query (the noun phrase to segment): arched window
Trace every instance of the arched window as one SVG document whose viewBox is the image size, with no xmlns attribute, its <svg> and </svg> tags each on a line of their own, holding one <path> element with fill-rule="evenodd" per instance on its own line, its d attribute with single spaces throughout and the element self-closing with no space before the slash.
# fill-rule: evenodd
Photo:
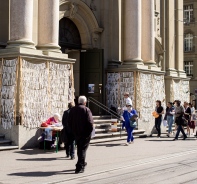
<svg viewBox="0 0 197 184">
<path fill-rule="evenodd" d="M 185 34 L 184 41 L 184 51 L 187 52 L 193 51 L 193 34 L 189 33 L 187 34 Z"/>
<path fill-rule="evenodd" d="M 59 44 L 61 47 L 62 52 L 64 53 L 65 49 L 81 49 L 81 41 L 80 34 L 78 30 L 78 29 L 74 23 L 74 22 L 69 19 L 65 17 L 61 19 L 59 23 Z"/>
</svg>

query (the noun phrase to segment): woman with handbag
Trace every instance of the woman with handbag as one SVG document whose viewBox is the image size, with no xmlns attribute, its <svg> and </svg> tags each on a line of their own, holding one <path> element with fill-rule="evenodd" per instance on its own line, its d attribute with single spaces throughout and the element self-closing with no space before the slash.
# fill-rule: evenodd
<svg viewBox="0 0 197 184">
<path fill-rule="evenodd" d="M 174 141 L 179 139 L 178 138 L 180 131 L 181 131 L 184 137 L 183 139 L 184 141 L 187 137 L 184 131 L 182 126 L 184 125 L 184 121 L 183 117 L 184 113 L 184 110 L 183 105 L 182 107 L 180 101 L 177 100 L 175 103 L 176 103 L 175 114 L 175 122 L 177 126 L 177 130 L 175 138 L 173 139 Z"/>
<path fill-rule="evenodd" d="M 188 123 L 187 124 L 187 135 L 190 136 L 190 131 L 191 123 L 190 118 L 191 114 L 191 110 L 189 106 L 189 103 L 188 102 L 184 102 L 185 112 L 184 113 L 184 117 Z"/>
<path fill-rule="evenodd" d="M 195 115 L 196 117 L 195 113 L 195 109 L 191 103 L 189 103 L 189 106 L 191 110 L 191 114 L 190 123 L 190 127 L 193 131 L 193 135 L 195 135 L 194 130 L 195 132 L 195 125 L 196 127 L 195 123 L 196 119 Z"/>
<path fill-rule="evenodd" d="M 161 101 L 159 100 L 156 101 L 156 106 L 155 111 L 157 115 L 158 116 L 154 116 L 155 118 L 155 127 L 158 133 L 157 137 L 159 137 L 160 139 L 161 131 L 161 126 L 162 118 L 162 114 L 164 114 L 164 110 L 162 106 L 161 105 Z"/>
<path fill-rule="evenodd" d="M 124 120 L 123 121 L 122 128 L 123 130 L 125 126 L 127 133 L 127 143 L 125 145 L 127 146 L 132 143 L 133 143 L 134 139 L 133 134 L 133 130 L 135 129 L 136 125 L 137 114 L 136 110 L 132 109 L 132 104 L 129 102 L 126 104 L 127 110 L 124 111 L 123 116 Z M 133 117 L 134 117 L 132 121 L 131 118 Z"/>
</svg>

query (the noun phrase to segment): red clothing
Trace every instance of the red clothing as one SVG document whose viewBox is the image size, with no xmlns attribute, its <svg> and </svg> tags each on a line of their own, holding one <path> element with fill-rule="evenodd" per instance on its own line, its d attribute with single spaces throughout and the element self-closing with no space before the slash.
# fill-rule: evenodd
<svg viewBox="0 0 197 184">
<path fill-rule="evenodd" d="M 46 124 L 51 125 L 55 123 L 59 123 L 57 122 L 56 121 L 54 117 L 52 117 L 50 118 L 46 121 Z M 52 133 L 52 136 L 55 136 L 56 134 L 56 132 L 54 130 Z"/>
<path fill-rule="evenodd" d="M 54 117 L 52 117 L 50 118 L 45 122 L 49 125 L 52 125 L 52 122 L 57 123 Z"/>
</svg>

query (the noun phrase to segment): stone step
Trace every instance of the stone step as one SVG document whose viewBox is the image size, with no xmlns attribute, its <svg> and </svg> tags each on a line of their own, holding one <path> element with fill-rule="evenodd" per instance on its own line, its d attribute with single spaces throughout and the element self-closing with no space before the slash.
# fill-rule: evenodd
<svg viewBox="0 0 197 184">
<path fill-rule="evenodd" d="M 111 119 L 111 115 L 103 115 L 101 116 L 93 116 L 94 121 L 95 120 L 104 119 Z"/>
<path fill-rule="evenodd" d="M 0 151 L 9 150 L 18 149 L 20 147 L 16 146 L 12 146 L 8 145 L 10 146 L 0 146 Z"/>
<path fill-rule="evenodd" d="M 98 129 L 102 128 L 100 129 L 105 129 L 105 127 L 111 127 L 111 123 L 103 123 L 101 124 L 95 124 L 95 127 Z M 122 124 L 118 123 L 117 126 L 118 127 L 122 126 Z"/>
<path fill-rule="evenodd" d="M 112 137 L 119 137 L 120 136 L 120 132 L 108 132 L 104 133 L 96 133 L 94 139 L 100 139 Z M 134 130 L 133 134 L 135 135 L 136 134 L 144 134 L 145 131 L 143 130 Z M 121 133 L 121 136 L 126 136 L 127 134 L 128 133 L 123 130 Z"/>
<path fill-rule="evenodd" d="M 97 119 L 99 120 L 94 120 L 94 124 L 97 124 L 106 123 L 104 124 L 108 123 L 112 123 L 111 119 Z"/>
<path fill-rule="evenodd" d="M 4 139 L 5 137 L 5 135 L 1 134 L 0 135 L 0 139 Z"/>
<path fill-rule="evenodd" d="M 111 126 L 107 128 L 96 128 L 95 131 L 97 133 L 106 133 L 113 132 L 111 130 Z M 120 127 L 117 127 L 117 132 L 118 132 L 122 129 Z M 124 131 L 123 129 L 122 131 Z M 137 130 L 137 129 L 136 128 L 136 130 Z"/>
<path fill-rule="evenodd" d="M 102 143 L 107 142 L 116 141 L 125 140 L 126 143 L 127 136 L 122 136 L 120 137 L 114 137 L 99 139 L 91 139 L 90 144 Z M 145 134 L 138 134 L 134 135 L 135 140 L 137 138 L 145 138 L 148 136 Z"/>
<path fill-rule="evenodd" d="M 2 139 L 4 140 L 0 140 L 0 146 L 3 145 L 7 144 L 5 145 L 11 145 L 12 141 L 10 140 Z"/>
</svg>

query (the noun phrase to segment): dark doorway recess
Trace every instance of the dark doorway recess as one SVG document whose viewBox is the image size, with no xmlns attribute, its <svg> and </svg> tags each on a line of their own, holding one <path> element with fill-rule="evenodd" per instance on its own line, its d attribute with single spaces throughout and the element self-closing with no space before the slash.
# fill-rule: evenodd
<svg viewBox="0 0 197 184">
<path fill-rule="evenodd" d="M 81 41 L 80 34 L 78 30 L 78 29 L 74 23 L 74 22 L 69 19 L 65 17 L 61 19 L 59 23 L 59 44 L 63 53 L 65 53 L 65 50 L 68 49 L 81 49 Z"/>
</svg>

